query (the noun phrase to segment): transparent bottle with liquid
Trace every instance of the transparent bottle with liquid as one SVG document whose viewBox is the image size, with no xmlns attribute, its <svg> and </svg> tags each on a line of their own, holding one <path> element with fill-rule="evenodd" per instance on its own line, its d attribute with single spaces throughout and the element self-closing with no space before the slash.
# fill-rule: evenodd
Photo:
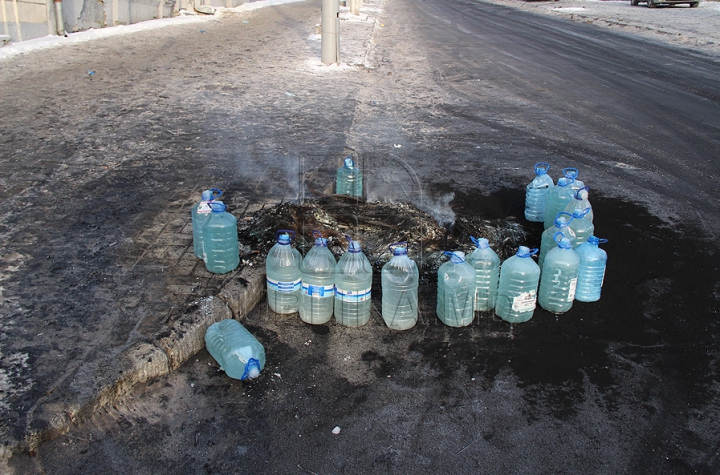
<svg viewBox="0 0 720 475">
<path fill-rule="evenodd" d="M 203 226 L 202 230 L 203 236 L 203 258 L 207 270 L 212 273 L 224 274 L 236 269 L 239 264 L 239 254 L 237 221 L 235 217 L 226 211 L 226 205 L 220 201 L 211 201 L 210 205 L 212 213 Z"/>
<path fill-rule="evenodd" d="M 355 197 L 362 197 L 363 181 L 362 173 L 355 163 L 351 156 L 349 156 L 344 159 L 343 166 L 337 170 L 336 179 L 336 193 L 340 195 L 347 195 Z"/>
<path fill-rule="evenodd" d="M 592 224 L 594 216 L 593 210 L 588 198 L 589 187 L 584 187 L 575 192 L 572 200 L 568 203 L 564 211 L 573 214 L 577 210 L 583 211 L 588 210 L 585 215 L 586 220 L 587 218 Z"/>
<path fill-rule="evenodd" d="M 418 297 L 419 273 L 416 263 L 408 257 L 408 247 L 407 242 L 400 242 L 389 245 L 393 256 L 383 267 L 381 272 L 382 294 L 382 317 L 388 327 L 395 330 L 406 330 L 414 327 L 418 319 Z"/>
<path fill-rule="evenodd" d="M 553 226 L 545 230 L 541 236 L 541 244 L 538 262 L 539 266 L 542 270 L 546 256 L 550 251 L 557 247 L 557 241 L 553 238 L 558 232 L 570 240 L 573 245 L 576 243 L 577 238 L 570 225 L 573 219 L 572 215 L 566 212 L 560 212 L 557 215 Z"/>
<path fill-rule="evenodd" d="M 237 320 L 227 319 L 215 323 L 208 328 L 204 337 L 207 350 L 229 377 L 240 380 L 245 380 L 257 378 L 264 367 L 266 362 L 265 350 L 262 344 L 241 324 Z"/>
<path fill-rule="evenodd" d="M 364 325 L 369 321 L 370 315 L 372 279 L 372 267 L 368 259 L 362 251 L 360 243 L 352 240 L 350 236 L 346 236 L 348 243 L 348 250 L 340 259 L 335 269 L 335 291 L 334 314 L 336 320 L 339 324 L 350 327 L 355 327 Z"/>
<path fill-rule="evenodd" d="M 544 222 L 546 198 L 549 190 L 553 188 L 554 184 L 553 180 L 548 173 L 550 166 L 547 162 L 537 162 L 534 168 L 536 176 L 526 187 L 525 204 L 525 217 L 528 221 L 537 222 Z"/>
<path fill-rule="evenodd" d="M 599 244 L 606 243 L 607 239 L 598 238 L 594 236 L 590 236 L 586 242 L 576 248 L 580 261 L 578 276 L 577 288 L 574 299 L 583 302 L 593 302 L 600 299 L 602 286 L 603 285 L 607 262 L 607 254 L 603 249 L 599 248 Z"/>
<path fill-rule="evenodd" d="M 558 213 L 564 211 L 565 207 L 569 204 L 574 197 L 574 190 L 571 188 L 572 180 L 565 177 L 561 177 L 556 184 L 548 193 L 546 201 L 544 225 L 545 229 L 551 228 Z"/>
<path fill-rule="evenodd" d="M 299 313 L 301 320 L 310 324 L 325 324 L 332 318 L 334 300 L 335 268 L 337 264 L 335 257 L 328 248 L 328 242 L 319 231 L 312 231 L 315 238 L 315 244 L 306 255 L 301 265 L 301 291 Z"/>
<path fill-rule="evenodd" d="M 290 245 L 297 235 L 293 230 L 277 230 L 276 235 L 276 244 L 269 250 L 266 261 L 267 298 L 271 310 L 280 314 L 290 314 L 298 311 L 301 291 L 301 271 L 302 257 L 299 251 Z"/>
<path fill-rule="evenodd" d="M 565 313 L 571 309 L 575 296 L 578 280 L 578 273 L 580 262 L 578 255 L 573 249 L 572 243 L 559 231 L 554 237 L 557 247 L 549 252 L 542 270 L 538 299 L 539 305 L 544 309 L 555 314 Z"/>
<path fill-rule="evenodd" d="M 573 218 L 570 222 L 569 227 L 576 236 L 576 240 L 573 247 L 576 248 L 583 243 L 586 242 L 589 237 L 594 234 L 595 229 L 594 224 L 585 217 L 590 208 L 583 210 L 575 209 L 572 214 Z"/>
<path fill-rule="evenodd" d="M 493 249 L 489 245 L 489 241 L 484 238 L 477 239 L 471 236 L 470 239 L 476 247 L 474 251 L 466 258 L 467 262 L 474 268 L 476 277 L 476 289 L 474 310 L 484 312 L 491 311 L 495 306 L 499 278 L 500 266 L 500 259 Z"/>
<path fill-rule="evenodd" d="M 191 212 L 191 218 L 193 234 L 193 250 L 196 257 L 203 260 L 203 243 L 202 228 L 206 221 L 212 213 L 209 203 L 217 199 L 222 195 L 222 190 L 215 188 L 211 188 L 202 192 L 201 200 L 192 207 Z"/>
<path fill-rule="evenodd" d="M 538 284 L 540 276 L 540 268 L 531 257 L 537 253 L 539 249 L 531 249 L 521 245 L 516 254 L 504 261 L 501 267 L 497 299 L 494 313 L 500 318 L 511 323 L 520 323 L 528 321 L 532 318 L 536 305 Z"/>
<path fill-rule="evenodd" d="M 437 299 L 436 313 L 439 319 L 445 324 L 452 327 L 460 327 L 469 325 L 474 318 L 474 305 L 476 284 L 474 268 L 466 261 L 464 252 L 459 251 L 447 252 L 443 253 L 450 257 L 450 261 L 443 263 L 438 270 Z"/>
</svg>

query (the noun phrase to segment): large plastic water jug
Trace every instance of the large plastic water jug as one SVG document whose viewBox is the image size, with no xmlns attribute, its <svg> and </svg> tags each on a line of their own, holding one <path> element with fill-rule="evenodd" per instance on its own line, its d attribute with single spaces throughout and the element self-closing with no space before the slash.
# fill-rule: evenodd
<svg viewBox="0 0 720 475">
<path fill-rule="evenodd" d="M 561 177 L 556 184 L 548 193 L 546 201 L 544 225 L 545 229 L 550 228 L 554 223 L 557 213 L 562 212 L 574 197 L 574 192 L 571 187 L 572 179 Z"/>
<path fill-rule="evenodd" d="M 350 236 L 346 236 L 348 243 L 348 251 L 341 256 L 335 269 L 335 292 L 334 313 L 336 321 L 342 325 L 353 327 L 365 325 L 369 321 L 370 315 L 372 279 L 372 267 L 368 259 L 362 251 L 360 243 L 352 240 Z"/>
<path fill-rule="evenodd" d="M 361 197 L 363 185 L 362 182 L 362 173 L 359 168 L 357 168 L 352 157 L 349 156 L 344 159 L 344 165 L 337 170 L 336 179 L 336 193 L 342 195 L 347 195 L 355 197 Z"/>
<path fill-rule="evenodd" d="M 476 277 L 476 289 L 474 310 L 483 312 L 492 310 L 495 306 L 499 278 L 500 260 L 498 256 L 492 248 L 490 248 L 488 240 L 484 238 L 477 239 L 471 236 L 470 238 L 476 248 L 466 259 L 469 264 L 474 268 Z"/>
<path fill-rule="evenodd" d="M 301 265 L 301 291 L 299 311 L 300 318 L 306 323 L 315 324 L 325 324 L 332 318 L 333 312 L 336 259 L 327 246 L 327 239 L 318 231 L 312 231 L 315 238 L 315 244 L 306 255 Z"/>
<path fill-rule="evenodd" d="M 497 299 L 495 309 L 495 314 L 502 319 L 511 323 L 520 323 L 525 322 L 532 318 L 536 306 L 537 292 L 540 275 L 540 269 L 531 257 L 538 252 L 538 249 L 531 249 L 521 245 L 516 254 L 504 261 L 501 267 Z"/>
<path fill-rule="evenodd" d="M 569 213 L 572 214 L 577 210 L 583 211 L 588 210 L 585 216 L 592 223 L 594 216 L 591 205 L 588 198 L 589 187 L 584 187 L 575 192 L 572 200 L 569 202 L 564 210 Z"/>
<path fill-rule="evenodd" d="M 216 188 L 212 188 L 202 192 L 201 199 L 199 202 L 194 205 L 191 211 L 191 218 L 193 234 L 193 249 L 195 256 L 202 260 L 203 257 L 202 228 L 206 221 L 212 213 L 209 203 L 214 200 L 218 199 L 222 195 L 222 191 Z"/>
<path fill-rule="evenodd" d="M 556 314 L 567 312 L 572 306 L 577 286 L 580 260 L 577 254 L 573 249 L 571 241 L 558 232 L 555 236 L 557 247 L 548 253 L 542 272 L 539 290 L 538 302 L 542 308 Z"/>
<path fill-rule="evenodd" d="M 575 249 L 581 244 L 587 241 L 590 236 L 594 234 L 595 227 L 593 223 L 586 218 L 586 215 L 590 208 L 588 208 L 584 210 L 575 209 L 572 214 L 573 218 L 570 222 L 569 227 L 576 236 L 576 240 L 574 246 Z"/>
<path fill-rule="evenodd" d="M 579 257 L 580 261 L 578 276 L 577 289 L 575 295 L 576 300 L 584 302 L 593 302 L 599 300 L 606 270 L 607 259 L 607 255 L 605 251 L 597 246 L 608 241 L 605 239 L 598 238 L 594 236 L 590 236 L 587 241 L 575 249 Z"/>
<path fill-rule="evenodd" d="M 550 167 L 549 163 L 541 162 L 537 162 L 534 168 L 536 175 L 532 182 L 528 184 L 526 188 L 525 205 L 525 217 L 528 221 L 537 222 L 543 222 L 545 214 L 545 206 L 547 194 L 554 185 L 553 179 L 547 173 Z"/>
<path fill-rule="evenodd" d="M 220 201 L 212 201 L 210 205 L 212 213 L 203 226 L 202 230 L 203 238 L 203 258 L 207 270 L 212 273 L 221 274 L 227 273 L 237 268 L 239 261 L 239 255 L 237 221 L 235 217 L 226 211 L 226 205 Z"/>
<path fill-rule="evenodd" d="M 266 272 L 268 304 L 274 312 L 282 314 L 294 313 L 298 311 L 301 289 L 301 270 L 302 256 L 298 250 L 292 247 L 291 243 L 296 235 L 295 231 L 289 230 L 278 230 L 276 234 L 276 243 L 269 251 L 266 260 Z"/>
<path fill-rule="evenodd" d="M 566 212 L 560 212 L 557 215 L 553 226 L 544 231 L 541 236 L 541 246 L 538 260 L 538 264 L 541 269 L 543 268 L 545 259 L 548 253 L 557 247 L 557 242 L 554 237 L 558 232 L 570 240 L 571 244 L 574 245 L 577 239 L 575 234 L 570 225 L 574 219 L 572 215 Z"/>
<path fill-rule="evenodd" d="M 448 252 L 444 254 L 450 257 L 450 261 L 443 263 L 438 270 L 437 299 L 436 312 L 439 319 L 448 326 L 460 327 L 469 325 L 474 318 L 474 304 L 476 284 L 475 279 L 475 269 L 466 261 L 464 252 L 458 251 Z"/>
<path fill-rule="evenodd" d="M 579 172 L 577 168 L 570 167 L 562 169 L 563 176 L 567 178 L 572 180 L 571 187 L 575 192 L 585 186 L 583 182 L 579 180 L 578 175 L 579 177 Z"/>
<path fill-rule="evenodd" d="M 243 326 L 238 321 L 231 319 L 226 319 L 211 325 L 205 333 L 205 340 L 206 348 L 210 354 L 214 358 L 229 377 L 241 380 L 253 379 L 258 377 L 266 362 L 265 350 L 262 344 Z"/>
<path fill-rule="evenodd" d="M 381 272 L 382 294 L 382 313 L 383 319 L 388 327 L 395 330 L 405 330 L 414 327 L 418 318 L 418 296 L 419 272 L 416 264 L 408 255 L 407 242 L 391 244 L 390 249 L 393 253 L 393 257 L 384 265 Z"/>
</svg>

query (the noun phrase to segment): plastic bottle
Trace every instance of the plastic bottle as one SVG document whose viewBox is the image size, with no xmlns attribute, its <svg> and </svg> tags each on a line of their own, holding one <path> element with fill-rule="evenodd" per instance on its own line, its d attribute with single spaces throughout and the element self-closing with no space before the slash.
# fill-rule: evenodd
<svg viewBox="0 0 720 475">
<path fill-rule="evenodd" d="M 393 253 L 393 257 L 384 265 L 381 272 L 382 294 L 382 315 L 385 322 L 388 327 L 395 330 L 405 330 L 414 327 L 418 318 L 418 296 L 419 272 L 416 263 L 408 257 L 407 242 L 400 242 L 390 245 L 390 249 Z"/>
<path fill-rule="evenodd" d="M 490 248 L 488 240 L 484 238 L 477 239 L 471 236 L 470 238 L 477 248 L 465 259 L 474 268 L 476 277 L 476 289 L 474 310 L 483 312 L 492 310 L 495 306 L 499 278 L 500 266 L 500 260 L 497 254 Z"/>
<path fill-rule="evenodd" d="M 370 315 L 372 276 L 372 267 L 368 259 L 364 254 L 358 241 L 354 241 L 347 235 L 348 245 L 348 250 L 340 259 L 335 269 L 335 290 L 334 313 L 336 321 L 340 324 L 351 327 L 363 326 L 369 321 Z"/>
<path fill-rule="evenodd" d="M 570 186 L 575 191 L 579 190 L 585 186 L 583 182 L 578 179 L 579 171 L 575 168 L 564 168 L 562 171 L 564 177 L 574 180 L 573 181 Z"/>
<path fill-rule="evenodd" d="M 580 260 L 577 254 L 573 249 L 571 241 L 558 232 L 555 236 L 557 247 L 549 252 L 543 268 L 539 290 L 538 302 L 542 308 L 555 314 L 560 314 L 568 311 L 572 306 L 577 286 Z"/>
<path fill-rule="evenodd" d="M 344 159 L 344 165 L 337 170 L 336 181 L 336 193 L 340 195 L 347 195 L 355 197 L 362 197 L 362 172 L 355 166 L 355 162 L 350 155 Z"/>
<path fill-rule="evenodd" d="M 332 318 L 333 312 L 334 290 L 336 259 L 327 246 L 327 239 L 318 231 L 312 231 L 315 238 L 314 245 L 304 258 L 300 268 L 301 272 L 301 291 L 299 311 L 300 318 L 305 322 L 311 324 L 325 324 Z"/>
<path fill-rule="evenodd" d="M 598 238 L 594 236 L 590 236 L 587 241 L 575 249 L 580 259 L 580 264 L 578 274 L 577 290 L 575 294 L 575 300 L 586 302 L 593 302 L 599 300 L 604 279 L 607 261 L 607 255 L 605 251 L 597 246 L 608 241 L 605 239 Z"/>
<path fill-rule="evenodd" d="M 563 211 L 567 205 L 574 197 L 574 192 L 571 187 L 572 179 L 561 177 L 556 184 L 548 193 L 546 201 L 544 225 L 545 229 L 551 227 L 554 223 L 555 218 L 559 212 Z"/>
<path fill-rule="evenodd" d="M 573 218 L 570 222 L 569 227 L 572 230 L 576 237 L 574 248 L 576 248 L 583 243 L 586 242 L 589 237 L 594 234 L 594 225 L 585 217 L 589 209 L 581 210 L 577 209 L 572 212 Z"/>
<path fill-rule="evenodd" d="M 542 232 L 540 252 L 538 260 L 538 266 L 542 269 L 547 255 L 550 251 L 557 247 L 557 242 L 554 237 L 558 232 L 570 240 L 571 244 L 574 245 L 577 239 L 575 233 L 569 225 L 572 223 L 573 217 L 572 215 L 566 212 L 560 212 L 557 215 L 553 226 Z"/>
<path fill-rule="evenodd" d="M 274 312 L 282 314 L 294 313 L 298 311 L 301 289 L 301 275 L 300 268 L 302 261 L 302 257 L 299 251 L 290 245 L 296 234 L 293 230 L 278 230 L 276 234 L 276 243 L 269 251 L 266 260 L 266 272 L 268 304 Z"/>
<path fill-rule="evenodd" d="M 553 179 L 547 173 L 550 167 L 549 163 L 541 162 L 537 162 L 534 168 L 536 175 L 532 182 L 528 184 L 526 188 L 525 207 L 525 217 L 528 221 L 537 222 L 543 222 L 545 214 L 545 206 L 547 194 L 554 185 Z"/>
<path fill-rule="evenodd" d="M 447 252 L 443 253 L 450 257 L 450 261 L 443 263 L 438 270 L 437 301 L 436 313 L 439 319 L 448 326 L 460 327 L 469 325 L 474 318 L 474 305 L 476 284 L 475 279 L 475 269 L 466 261 L 464 252 L 459 251 Z"/>
<path fill-rule="evenodd" d="M 237 321 L 232 319 L 226 319 L 211 325 L 205 333 L 205 343 L 208 351 L 229 377 L 241 380 L 253 379 L 259 376 L 260 371 L 264 368 L 266 360 L 264 347 L 248 330 Z"/>
<path fill-rule="evenodd" d="M 226 211 L 226 205 L 220 201 L 211 201 L 210 205 L 212 213 L 203 226 L 202 230 L 203 238 L 203 258 L 207 270 L 212 273 L 223 274 L 234 270 L 239 265 L 239 255 L 237 221 L 235 217 Z"/>
<path fill-rule="evenodd" d="M 531 256 L 537 253 L 538 249 L 531 249 L 521 245 L 516 254 L 504 261 L 501 267 L 497 299 L 494 313 L 500 318 L 511 323 L 520 323 L 525 322 L 532 318 L 536 304 L 537 292 L 540 275 L 540 269 Z"/>
<path fill-rule="evenodd" d="M 218 198 L 222 195 L 222 191 L 216 188 L 212 188 L 202 192 L 201 201 L 200 201 L 194 205 L 191 211 L 191 218 L 193 234 L 193 250 L 196 257 L 203 259 L 202 227 L 207 219 L 211 215 L 212 211 L 209 205 L 210 202 Z"/>
<path fill-rule="evenodd" d="M 587 209 L 588 211 L 585 217 L 592 223 L 594 217 L 591 205 L 588 199 L 588 187 L 584 187 L 575 192 L 572 199 L 563 210 L 571 214 L 573 214 L 575 210 L 579 210 L 583 211 Z"/>
</svg>

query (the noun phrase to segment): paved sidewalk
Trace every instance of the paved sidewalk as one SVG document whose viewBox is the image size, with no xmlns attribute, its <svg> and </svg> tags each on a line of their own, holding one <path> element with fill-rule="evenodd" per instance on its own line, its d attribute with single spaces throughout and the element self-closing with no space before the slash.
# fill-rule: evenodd
<svg viewBox="0 0 720 475">
<path fill-rule="evenodd" d="M 312 93 L 313 83 L 326 90 L 326 101 L 345 101 L 348 76 L 361 75 L 372 49 L 372 36 L 383 1 L 367 2 L 359 19 L 344 13 L 341 28 L 341 66 L 321 66 L 319 35 L 313 34 L 320 19 L 320 1 L 296 3 L 153 30 L 14 56 L 0 63 L 0 90 L 9 91 L 0 98 L 0 183 L 0 229 L 0 408 L 5 415 L 0 423 L 0 460 L 6 460 L 15 450 L 29 451 L 127 393 L 134 385 L 175 369 L 204 346 L 204 331 L 212 322 L 231 317 L 242 318 L 264 294 L 264 268 L 249 248 L 238 269 L 227 275 L 211 275 L 193 254 L 190 209 L 203 189 L 216 185 L 226 191 L 224 199 L 242 227 L 256 210 L 297 197 L 302 165 L 273 167 L 278 157 L 263 158 L 262 143 L 254 143 L 256 155 L 243 157 L 228 148 L 228 142 L 252 142 L 267 132 L 237 129 L 252 126 L 252 99 L 273 93 L 292 112 L 308 105 L 297 100 Z M 341 131 L 325 128 L 307 135 L 311 145 L 322 158 L 343 154 Z M 155 45 L 156 58 L 134 58 L 141 42 Z M 220 61 L 204 61 L 203 52 L 221 48 Z M 255 84 L 242 71 L 251 67 L 261 80 Z M 237 176 L 264 177 L 238 184 Z M 224 113 L 216 98 L 229 98 Z M 288 24 L 291 17 L 293 29 L 275 30 Z M 240 100 L 248 109 L 232 108 Z"/>
</svg>

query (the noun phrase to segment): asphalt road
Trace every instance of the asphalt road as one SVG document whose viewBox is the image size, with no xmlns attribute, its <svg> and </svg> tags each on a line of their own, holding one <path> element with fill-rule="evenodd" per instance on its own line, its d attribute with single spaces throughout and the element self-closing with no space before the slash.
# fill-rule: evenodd
<svg viewBox="0 0 720 475">
<path fill-rule="evenodd" d="M 536 161 L 550 161 L 555 178 L 564 166 L 575 166 L 591 189 L 597 235 L 608 238 L 609 268 L 600 302 L 575 305 L 569 313 L 557 317 L 539 309 L 531 321 L 512 327 L 487 314 L 463 330 L 445 327 L 428 311 L 415 329 L 401 333 L 388 331 L 375 311 L 368 326 L 352 330 L 337 325 L 307 326 L 296 318 L 280 317 L 261 304 L 244 322 L 267 347 L 268 366 L 259 380 L 248 385 L 227 379 L 204 350 L 169 377 L 150 381 L 122 403 L 108 407 L 68 433 L 40 446 L 34 455 L 17 454 L 9 465 L 20 473 L 604 473 L 717 473 L 720 469 L 719 324 L 718 188 L 720 143 L 720 64 L 715 57 L 485 3 L 394 0 L 387 2 L 368 69 L 349 73 L 341 88 L 323 76 L 303 75 L 279 61 L 269 68 L 267 58 L 280 58 L 278 36 L 237 36 L 247 48 L 241 73 L 232 64 L 233 47 L 225 51 L 193 44 L 205 64 L 221 65 L 227 76 L 213 82 L 196 63 L 196 73 L 206 84 L 190 102 L 201 111 L 208 145 L 190 143 L 215 162 L 196 164 L 163 129 L 143 141 L 164 140 L 178 148 L 178 156 L 165 155 L 174 180 L 165 180 L 160 167 L 151 178 L 164 189 L 183 188 L 182 173 L 194 173 L 209 181 L 221 174 L 235 193 L 252 191 L 279 200 L 305 190 L 296 186 L 299 169 L 311 189 L 329 191 L 326 178 L 348 147 L 359 157 L 366 177 L 368 198 L 411 201 L 442 213 L 448 199 L 456 215 L 516 216 L 538 245 L 540 229 L 522 219 L 523 188 Z M 314 20 L 305 4 L 272 15 L 276 26 L 289 35 L 284 52 L 297 52 L 297 42 Z M 134 48 L 140 58 L 154 51 L 153 68 L 179 67 L 179 55 L 165 64 L 161 47 L 176 39 L 167 31 L 159 39 L 149 35 Z M 160 117 L 165 109 L 153 109 L 159 120 L 174 122 L 174 130 L 192 130 L 194 114 Z M 270 168 L 276 178 L 284 176 L 277 156 L 290 156 L 286 187 L 264 181 Z M 132 136 L 153 131 L 151 121 L 139 114 Z M 293 92 L 294 96 L 265 94 L 269 90 Z"/>
</svg>

